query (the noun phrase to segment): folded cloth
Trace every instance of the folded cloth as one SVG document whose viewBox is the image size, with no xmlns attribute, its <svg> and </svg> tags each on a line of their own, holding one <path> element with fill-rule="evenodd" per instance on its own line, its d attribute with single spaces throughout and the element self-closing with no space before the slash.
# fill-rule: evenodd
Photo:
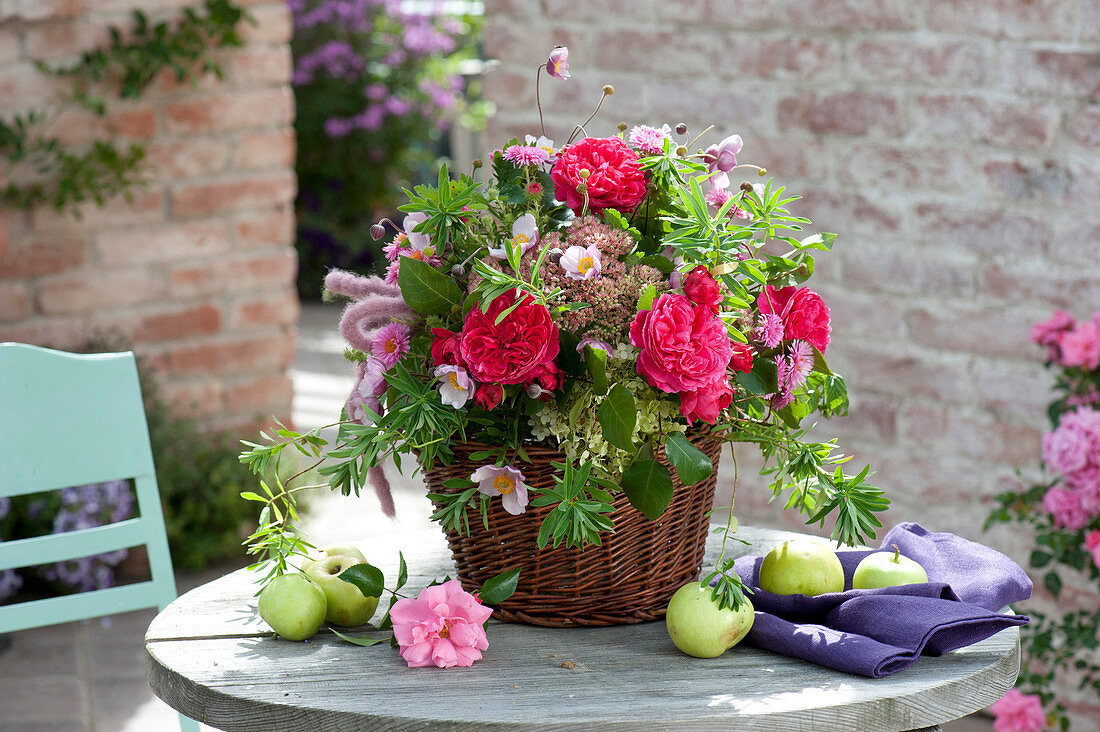
<svg viewBox="0 0 1100 732">
<path fill-rule="evenodd" d="M 915 665 L 922 654 L 934 656 L 978 642 L 1006 628 L 1027 624 L 1028 617 L 999 613 L 1000 607 L 1029 598 L 1033 584 L 1023 570 L 1008 557 L 990 548 L 949 533 L 930 532 L 914 522 L 896 525 L 884 538 L 880 550 L 858 550 L 837 552 L 845 573 L 845 591 L 814 596 L 772 594 L 759 587 L 760 556 L 745 556 L 735 562 L 734 569 L 753 592 L 751 599 L 756 612 L 753 628 L 744 641 L 748 644 L 846 672 L 879 678 Z M 861 559 L 877 551 L 891 551 L 895 548 L 924 567 L 930 581 L 925 583 L 866 590 L 851 590 L 852 576 Z"/>
</svg>

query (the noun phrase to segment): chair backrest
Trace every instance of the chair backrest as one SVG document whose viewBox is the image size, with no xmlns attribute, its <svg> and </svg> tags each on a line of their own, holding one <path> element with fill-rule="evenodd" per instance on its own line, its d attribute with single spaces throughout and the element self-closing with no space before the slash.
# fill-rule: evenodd
<svg viewBox="0 0 1100 732">
<path fill-rule="evenodd" d="M 15 343 L 0 343 L 0 498 L 121 479 L 133 479 L 140 517 L 108 525 L 0 543 L 0 570 L 58 562 L 144 545 L 147 549 L 152 580 L 0 607 L 0 633 L 153 607 L 162 608 L 175 598 L 176 592 L 135 359 L 132 353 L 78 355 Z"/>
</svg>

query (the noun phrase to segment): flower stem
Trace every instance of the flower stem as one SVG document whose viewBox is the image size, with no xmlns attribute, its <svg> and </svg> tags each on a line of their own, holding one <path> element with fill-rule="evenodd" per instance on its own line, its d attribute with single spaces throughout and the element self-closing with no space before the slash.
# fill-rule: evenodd
<svg viewBox="0 0 1100 732">
<path fill-rule="evenodd" d="M 545 65 L 540 65 L 537 70 L 536 75 L 536 102 L 540 119 L 540 127 L 542 136 L 545 137 L 546 134 L 541 105 L 540 92 L 540 82 L 541 72 Z"/>
</svg>

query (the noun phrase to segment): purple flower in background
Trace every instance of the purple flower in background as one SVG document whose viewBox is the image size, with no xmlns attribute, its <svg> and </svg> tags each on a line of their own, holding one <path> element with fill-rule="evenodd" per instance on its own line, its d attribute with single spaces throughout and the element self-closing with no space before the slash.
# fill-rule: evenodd
<svg viewBox="0 0 1100 732">
<path fill-rule="evenodd" d="M 330 137 L 337 138 L 348 136 L 354 127 L 354 123 L 346 119 L 337 117 L 333 117 L 326 120 L 324 124 L 325 133 Z"/>
<path fill-rule="evenodd" d="M 379 83 L 373 83 L 364 88 L 364 96 L 371 101 L 380 101 L 386 98 L 389 94 L 389 89 L 385 84 Z"/>
<path fill-rule="evenodd" d="M 412 108 L 412 103 L 405 99 L 395 96 L 391 96 L 385 100 L 384 105 L 386 112 L 394 116 L 403 116 L 409 112 Z"/>
<path fill-rule="evenodd" d="M 372 106 L 354 118 L 351 122 L 355 127 L 369 131 L 374 131 L 379 129 L 383 126 L 385 117 L 385 108 L 377 106 Z"/>
</svg>

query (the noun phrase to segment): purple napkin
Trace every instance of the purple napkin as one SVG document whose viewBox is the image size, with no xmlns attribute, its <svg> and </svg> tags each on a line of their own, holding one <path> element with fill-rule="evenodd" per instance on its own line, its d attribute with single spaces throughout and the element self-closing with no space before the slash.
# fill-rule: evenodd
<svg viewBox="0 0 1100 732">
<path fill-rule="evenodd" d="M 758 579 L 762 556 L 748 556 L 737 559 L 734 569 L 754 593 L 750 598 L 757 613 L 746 643 L 846 672 L 878 678 L 912 667 L 922 654 L 934 656 L 978 642 L 1006 628 L 1026 624 L 1029 618 L 997 612 L 1005 605 L 1030 598 L 1032 584 L 1025 572 L 1008 557 L 990 548 L 949 533 L 930 532 L 914 522 L 896 525 L 883 539 L 880 551 L 897 549 L 924 567 L 930 580 L 926 583 L 869 590 L 851 590 L 852 575 L 860 560 L 877 550 L 837 552 L 845 573 L 845 591 L 810 597 L 802 595 L 778 595 L 761 590 Z"/>
</svg>

